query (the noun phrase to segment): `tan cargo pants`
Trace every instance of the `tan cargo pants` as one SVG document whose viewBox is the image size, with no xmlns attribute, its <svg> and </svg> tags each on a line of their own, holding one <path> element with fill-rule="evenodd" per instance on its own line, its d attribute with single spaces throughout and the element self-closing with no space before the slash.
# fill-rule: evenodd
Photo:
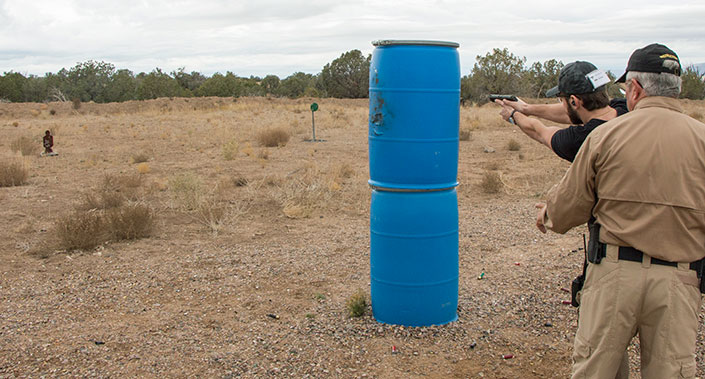
<svg viewBox="0 0 705 379">
<path fill-rule="evenodd" d="M 639 333 L 641 353 L 641 372 L 643 378 L 694 378 L 696 373 L 695 356 L 697 329 L 701 298 L 698 286 L 697 274 L 685 264 L 674 267 L 651 264 L 651 258 L 645 255 L 642 263 L 618 260 L 618 250 L 617 246 L 607 245 L 607 255 L 600 264 L 590 264 L 587 269 L 586 280 L 582 293 L 578 328 L 575 339 L 573 358 L 573 378 L 614 378 L 622 362 L 625 350 L 632 337 Z"/>
</svg>

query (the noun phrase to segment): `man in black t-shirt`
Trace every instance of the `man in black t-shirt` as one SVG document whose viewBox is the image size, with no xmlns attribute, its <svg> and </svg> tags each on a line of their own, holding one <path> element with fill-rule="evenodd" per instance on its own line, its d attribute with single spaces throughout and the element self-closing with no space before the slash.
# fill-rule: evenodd
<svg viewBox="0 0 705 379">
<path fill-rule="evenodd" d="M 606 92 L 606 86 L 610 81 L 606 74 L 589 62 L 577 61 L 567 64 L 561 71 L 558 85 L 545 93 L 547 97 L 559 97 L 561 103 L 551 104 L 528 104 L 522 101 L 495 100 L 502 108 L 500 114 L 504 119 L 517 125 L 528 136 L 552 149 L 558 156 L 572 162 L 580 147 L 589 133 L 599 125 L 628 111 L 625 99 L 614 99 L 610 101 Z M 555 122 L 565 124 L 574 124 L 566 128 L 544 125 L 541 121 L 527 116 L 535 116 Z"/>
</svg>

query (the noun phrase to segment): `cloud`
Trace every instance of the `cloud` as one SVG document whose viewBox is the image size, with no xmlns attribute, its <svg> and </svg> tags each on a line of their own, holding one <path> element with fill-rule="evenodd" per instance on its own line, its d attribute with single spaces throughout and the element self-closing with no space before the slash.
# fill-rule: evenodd
<svg viewBox="0 0 705 379">
<path fill-rule="evenodd" d="M 613 3 L 602 0 L 569 6 L 553 1 L 530 2 L 509 0 L 498 3 L 453 0 L 397 1 L 309 0 L 305 1 L 259 0 L 254 2 L 214 0 L 126 0 L 121 2 L 89 0 L 2 0 L 0 4 L 0 71 L 12 70 L 40 75 L 69 67 L 86 60 L 104 60 L 135 72 L 150 71 L 157 66 L 168 72 L 181 67 L 206 74 L 231 71 L 241 76 L 275 74 L 283 78 L 297 71 L 316 73 L 327 63 L 349 50 L 358 49 L 367 55 L 373 51 L 371 41 L 379 39 L 415 39 L 448 40 L 460 43 L 461 68 L 464 74 L 471 70 L 477 55 L 483 55 L 495 48 L 507 48 L 517 56 L 526 56 L 528 63 L 555 58 L 566 63 L 578 59 L 591 61 L 600 67 L 617 71 L 622 70 L 631 51 L 654 41 L 665 43 L 678 52 L 684 62 L 705 62 L 701 20 L 705 17 L 705 4 L 694 0 L 665 5 L 661 2 L 628 0 L 620 3 L 620 11 L 616 11 Z"/>
</svg>

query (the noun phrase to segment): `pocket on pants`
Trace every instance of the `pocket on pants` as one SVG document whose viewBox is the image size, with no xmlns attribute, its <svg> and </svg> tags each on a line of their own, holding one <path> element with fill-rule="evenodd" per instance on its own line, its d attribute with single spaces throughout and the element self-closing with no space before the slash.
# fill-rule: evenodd
<svg viewBox="0 0 705 379">
<path fill-rule="evenodd" d="M 695 378 L 696 370 L 695 362 L 691 360 L 690 360 L 686 362 L 681 362 L 680 378 L 688 378 L 690 379 Z"/>
<path fill-rule="evenodd" d="M 574 343 L 573 360 L 573 369 L 572 378 L 587 378 L 588 371 L 590 368 L 590 362 L 589 362 L 593 349 L 590 345 L 577 335 L 576 334 Z"/>
</svg>

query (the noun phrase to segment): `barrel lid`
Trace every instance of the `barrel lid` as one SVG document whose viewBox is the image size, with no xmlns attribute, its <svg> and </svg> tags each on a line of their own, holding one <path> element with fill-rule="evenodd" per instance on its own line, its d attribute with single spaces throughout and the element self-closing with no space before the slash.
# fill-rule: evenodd
<svg viewBox="0 0 705 379">
<path fill-rule="evenodd" d="M 376 40 L 371 43 L 375 46 L 381 46 L 404 45 L 416 45 L 439 46 L 443 46 L 457 48 L 459 47 L 459 44 L 455 42 L 443 41 L 419 40 Z"/>
</svg>

